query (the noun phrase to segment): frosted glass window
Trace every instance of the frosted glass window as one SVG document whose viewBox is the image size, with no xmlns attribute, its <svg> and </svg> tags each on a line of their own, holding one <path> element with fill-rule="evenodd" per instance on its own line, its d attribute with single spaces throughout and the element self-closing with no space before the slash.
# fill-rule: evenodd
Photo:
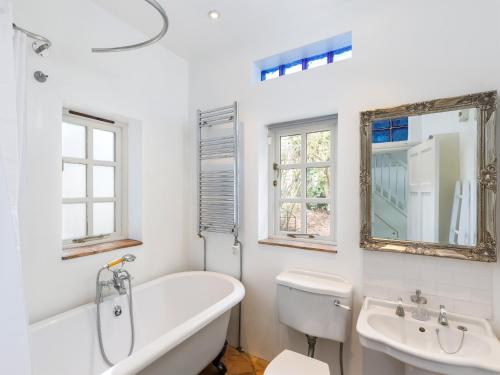
<svg viewBox="0 0 500 375">
<path fill-rule="evenodd" d="M 64 122 L 62 125 L 62 156 L 65 157 L 82 158 L 83 160 L 86 156 L 86 127 L 84 126 L 66 123 Z"/>
<path fill-rule="evenodd" d="M 93 196 L 99 198 L 107 198 L 115 196 L 115 168 L 106 166 L 93 166 Z"/>
<path fill-rule="evenodd" d="M 80 238 L 86 236 L 86 205 L 82 203 L 76 204 L 63 204 L 62 209 L 62 235 L 63 239 L 69 239 Z"/>
<path fill-rule="evenodd" d="M 115 232 L 115 204 L 112 202 L 105 202 L 103 203 L 93 203 L 93 235 L 108 234 Z"/>
<path fill-rule="evenodd" d="M 93 157 L 95 160 L 108 161 L 115 161 L 115 134 L 114 132 L 97 129 L 93 129 Z"/>
<path fill-rule="evenodd" d="M 82 198 L 86 197 L 86 166 L 82 164 L 64 163 L 62 177 L 63 175 L 63 198 Z"/>
</svg>

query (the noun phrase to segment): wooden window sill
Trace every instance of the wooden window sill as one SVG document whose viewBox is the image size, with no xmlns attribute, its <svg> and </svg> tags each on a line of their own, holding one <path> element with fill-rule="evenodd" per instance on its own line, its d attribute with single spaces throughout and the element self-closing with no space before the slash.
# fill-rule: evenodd
<svg viewBox="0 0 500 375">
<path fill-rule="evenodd" d="M 287 247 L 300 249 L 332 253 L 337 253 L 337 250 L 335 246 L 326 244 L 305 242 L 287 240 L 283 239 L 275 239 L 270 238 L 258 241 L 259 244 L 267 245 Z"/>
<path fill-rule="evenodd" d="M 62 256 L 62 260 L 67 260 L 87 256 L 107 252 L 119 249 L 137 246 L 142 245 L 142 242 L 140 241 L 129 239 L 119 240 L 96 244 L 77 247 L 72 248 L 65 250 Z"/>
</svg>

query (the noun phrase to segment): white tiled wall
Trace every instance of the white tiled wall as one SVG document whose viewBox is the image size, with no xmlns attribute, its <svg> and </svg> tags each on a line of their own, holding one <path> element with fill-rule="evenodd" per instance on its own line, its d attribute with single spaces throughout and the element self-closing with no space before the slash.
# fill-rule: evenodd
<svg viewBox="0 0 500 375">
<path fill-rule="evenodd" d="M 406 303 L 410 303 L 410 296 L 415 293 L 415 289 L 421 289 L 424 295 L 428 300 L 428 308 L 435 309 L 441 304 L 445 305 L 448 311 L 491 319 L 493 314 L 492 299 L 492 287 L 493 269 L 491 264 L 421 256 L 375 252 L 365 252 L 363 258 L 363 295 L 373 297 L 394 300 L 401 296 Z"/>
</svg>

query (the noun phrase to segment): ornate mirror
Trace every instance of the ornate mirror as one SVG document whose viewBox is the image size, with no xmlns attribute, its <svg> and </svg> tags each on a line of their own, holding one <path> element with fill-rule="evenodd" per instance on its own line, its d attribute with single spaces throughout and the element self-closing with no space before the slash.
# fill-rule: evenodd
<svg viewBox="0 0 500 375">
<path fill-rule="evenodd" d="M 495 118 L 497 93 L 493 91 L 458 97 L 435 100 L 392 108 L 361 112 L 361 167 L 360 178 L 361 200 L 361 247 L 370 250 L 406 253 L 490 262 L 496 262 L 496 238 L 495 213 L 496 179 Z"/>
</svg>

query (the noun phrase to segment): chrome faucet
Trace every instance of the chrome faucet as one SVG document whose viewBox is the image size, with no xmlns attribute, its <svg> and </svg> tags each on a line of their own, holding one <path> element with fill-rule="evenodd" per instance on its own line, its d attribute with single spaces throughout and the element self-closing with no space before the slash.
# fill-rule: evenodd
<svg viewBox="0 0 500 375">
<path fill-rule="evenodd" d="M 449 326 L 448 318 L 447 316 L 447 312 L 444 305 L 440 305 L 440 310 L 438 318 L 438 323 L 441 325 L 446 327 Z"/>
<path fill-rule="evenodd" d="M 398 300 L 398 304 L 396 310 L 396 315 L 400 317 L 404 317 L 405 315 L 405 311 L 404 309 L 402 297 L 399 297 Z"/>
<path fill-rule="evenodd" d="M 103 289 L 106 288 L 114 287 L 117 292 L 121 295 L 127 294 L 126 281 L 130 284 L 132 277 L 129 272 L 122 268 L 116 269 L 111 268 L 122 263 L 122 265 L 126 262 L 133 262 L 136 257 L 128 253 L 127 255 L 107 263 L 101 267 L 97 275 L 96 288 L 96 303 L 102 303 L 104 298 Z M 110 270 L 113 274 L 113 278 L 109 280 L 101 281 L 100 276 L 103 270 Z"/>
<path fill-rule="evenodd" d="M 416 289 L 416 294 L 411 296 L 411 300 L 412 302 L 417 304 L 417 309 L 413 312 L 412 317 L 417 320 L 421 321 L 425 321 L 429 320 L 429 316 L 428 312 L 423 305 L 427 304 L 427 298 L 423 297 L 420 289 Z"/>
</svg>

